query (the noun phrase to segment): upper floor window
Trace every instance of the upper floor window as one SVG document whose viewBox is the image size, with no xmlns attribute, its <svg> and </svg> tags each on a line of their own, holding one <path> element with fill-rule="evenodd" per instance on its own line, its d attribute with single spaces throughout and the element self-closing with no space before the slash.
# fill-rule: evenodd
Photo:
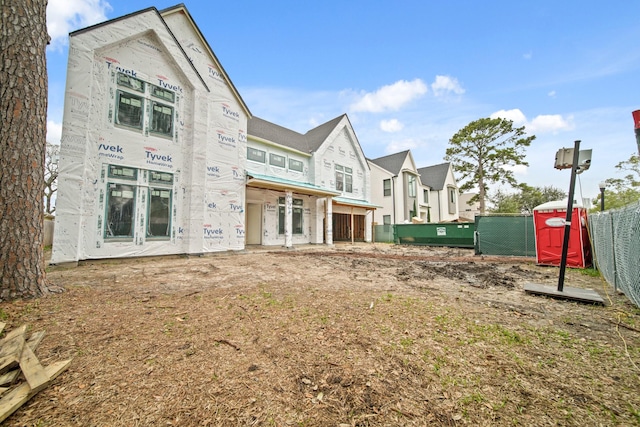
<svg viewBox="0 0 640 427">
<path fill-rule="evenodd" d="M 175 118 L 175 106 L 176 96 L 174 92 L 145 82 L 141 80 L 123 73 L 117 73 L 117 82 L 115 123 L 125 127 L 137 129 L 142 131 L 145 127 L 145 105 L 148 105 L 148 122 L 146 131 L 153 134 L 171 137 L 173 133 L 173 126 Z"/>
<path fill-rule="evenodd" d="M 353 175 L 352 168 L 346 167 L 340 165 L 336 165 L 335 168 L 336 186 L 336 190 L 351 193 L 353 192 Z"/>
<path fill-rule="evenodd" d="M 429 190 L 425 189 L 423 191 L 423 202 L 426 204 L 430 203 L 429 202 Z"/>
<path fill-rule="evenodd" d="M 383 182 L 383 195 L 386 196 L 391 196 L 391 179 L 384 179 Z"/>
<path fill-rule="evenodd" d="M 283 168 L 286 166 L 286 158 L 283 156 L 277 154 L 271 153 L 270 152 L 269 161 L 270 165 L 271 165 Z"/>
<path fill-rule="evenodd" d="M 410 175 L 409 174 L 407 184 L 408 182 L 408 187 L 407 191 L 409 197 L 416 197 L 416 178 L 414 175 Z"/>
<path fill-rule="evenodd" d="M 266 152 L 264 151 L 249 147 L 247 149 L 247 159 L 250 160 L 257 162 L 264 163 L 266 162 Z"/>
<path fill-rule="evenodd" d="M 289 169 L 294 171 L 298 171 L 302 172 L 303 170 L 303 162 L 298 160 L 292 159 L 290 157 L 289 162 Z"/>
</svg>

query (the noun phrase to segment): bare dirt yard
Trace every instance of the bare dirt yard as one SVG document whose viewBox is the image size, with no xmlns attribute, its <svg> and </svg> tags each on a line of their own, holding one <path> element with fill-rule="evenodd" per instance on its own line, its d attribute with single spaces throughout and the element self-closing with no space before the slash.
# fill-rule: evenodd
<svg viewBox="0 0 640 427">
<path fill-rule="evenodd" d="M 48 280 L 66 290 L 37 300 L 0 303 L 0 313 L 8 331 L 26 323 L 30 331 L 47 331 L 36 353 L 43 365 L 73 357 L 71 367 L 4 421 L 7 426 L 461 426 L 624 426 L 640 424 L 640 310 L 598 278 L 579 270 L 568 269 L 564 286 L 596 289 L 605 300 L 607 306 L 589 305 L 526 294 L 522 288 L 527 281 L 557 286 L 558 268 L 537 266 L 530 260 L 473 256 L 473 250 L 385 245 L 341 245 L 308 247 L 291 250 L 250 250 L 242 254 L 85 262 L 74 268 L 49 268 Z"/>
</svg>

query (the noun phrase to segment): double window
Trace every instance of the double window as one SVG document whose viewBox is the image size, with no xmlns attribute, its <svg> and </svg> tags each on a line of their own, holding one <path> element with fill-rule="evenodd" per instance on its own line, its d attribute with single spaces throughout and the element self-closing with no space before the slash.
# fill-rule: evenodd
<svg viewBox="0 0 640 427">
<path fill-rule="evenodd" d="M 351 168 L 336 164 L 335 168 L 336 190 L 351 193 L 353 192 L 353 173 Z"/>
<path fill-rule="evenodd" d="M 173 185 L 173 174 L 164 172 L 151 171 L 115 165 L 108 165 L 104 230 L 105 240 L 133 240 L 135 233 L 136 218 L 141 216 L 145 226 L 145 236 L 149 239 L 169 239 L 171 234 L 171 220 Z"/>
<path fill-rule="evenodd" d="M 117 77 L 117 89 L 115 123 L 125 128 L 135 129 L 166 137 L 172 137 L 175 118 L 175 108 L 176 96 L 174 92 L 146 82 L 126 74 L 118 72 Z M 145 120 L 146 114 L 148 108 L 148 120 Z"/>
<path fill-rule="evenodd" d="M 304 204 L 302 199 L 293 199 L 292 216 L 292 234 L 303 234 L 303 208 Z M 285 209 L 286 211 L 285 198 L 280 196 L 278 200 L 279 210 L 279 218 L 278 222 L 279 234 L 285 234 Z"/>
</svg>

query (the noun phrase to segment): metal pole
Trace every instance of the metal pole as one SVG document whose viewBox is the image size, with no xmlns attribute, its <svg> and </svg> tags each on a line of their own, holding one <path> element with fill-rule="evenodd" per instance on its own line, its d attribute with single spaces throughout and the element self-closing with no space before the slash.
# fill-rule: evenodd
<svg viewBox="0 0 640 427">
<path fill-rule="evenodd" d="M 557 291 L 562 292 L 563 290 L 568 250 L 573 207 L 574 190 L 579 157 L 580 140 L 576 140 L 574 143 L 573 162 L 572 163 L 570 185 L 568 197 L 567 209 L 564 232 L 564 236 L 561 260 L 559 277 Z"/>
<path fill-rule="evenodd" d="M 601 192 L 601 211 L 602 213 L 605 209 L 605 199 L 604 201 L 605 195 L 605 188 L 600 188 Z"/>
</svg>

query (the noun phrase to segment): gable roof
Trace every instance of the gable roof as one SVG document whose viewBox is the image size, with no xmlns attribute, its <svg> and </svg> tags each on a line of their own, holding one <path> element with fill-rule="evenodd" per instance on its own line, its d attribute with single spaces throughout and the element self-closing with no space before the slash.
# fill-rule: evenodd
<svg viewBox="0 0 640 427">
<path fill-rule="evenodd" d="M 447 175 L 449 171 L 450 167 L 450 163 L 444 163 L 436 165 L 420 168 L 417 170 L 420 175 L 422 184 L 428 186 L 433 190 L 442 190 L 446 181 Z"/>
<path fill-rule="evenodd" d="M 207 49 L 220 73 L 228 84 L 230 89 L 247 115 L 249 117 L 253 116 L 234 85 L 209 44 L 207 40 L 202 33 L 184 4 L 181 3 L 174 6 L 166 8 L 159 12 L 162 17 L 175 13 L 184 13 L 188 20 L 194 28 L 196 32 Z"/>
<path fill-rule="evenodd" d="M 306 133 L 302 134 L 254 116 L 248 119 L 247 130 L 248 135 L 262 139 L 275 144 L 281 145 L 306 153 L 313 153 L 319 148 L 329 135 L 346 115 L 344 114 L 310 130 Z"/>
<path fill-rule="evenodd" d="M 406 150 L 401 152 L 389 155 L 375 159 L 368 159 L 373 163 L 392 173 L 397 176 L 400 172 L 408 154 L 410 150 Z"/>
</svg>

